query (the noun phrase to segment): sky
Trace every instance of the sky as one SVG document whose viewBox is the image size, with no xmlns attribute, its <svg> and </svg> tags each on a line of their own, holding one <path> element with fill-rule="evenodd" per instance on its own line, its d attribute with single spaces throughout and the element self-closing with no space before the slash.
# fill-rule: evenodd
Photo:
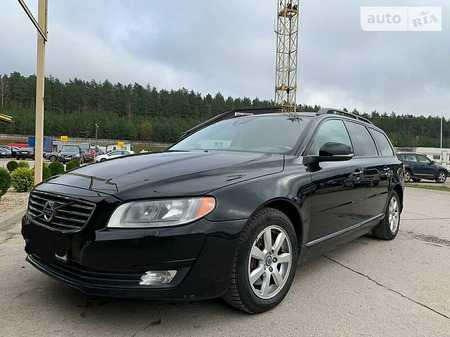
<svg viewBox="0 0 450 337">
<path fill-rule="evenodd" d="M 274 32 L 277 4 L 276 0 L 203 0 L 146 0 L 48 0 L 48 41 L 46 45 L 45 74 L 65 82 L 75 78 L 124 84 L 137 83 L 167 90 L 185 88 L 205 95 L 219 92 L 226 97 L 244 97 L 274 100 L 276 37 Z M 297 103 L 370 112 L 440 116 L 450 120 L 450 1 L 443 0 L 300 0 L 300 9 Z M 17 71 L 26 76 L 36 73 L 36 30 L 17 0 L 0 0 L 0 74 L 8 74 Z M 414 7 L 421 9 L 432 6 L 431 10 L 420 10 L 425 16 L 418 29 L 428 29 L 432 26 L 438 31 L 392 31 L 393 25 L 386 25 L 398 18 L 406 22 L 396 11 Z M 366 31 L 368 16 L 362 16 L 362 7 L 370 7 L 367 13 L 378 20 Z M 24 0 L 37 19 L 38 0 Z M 399 8 L 383 8 L 377 13 L 374 8 L 386 6 Z M 389 31 L 373 31 L 382 28 Z"/>
</svg>

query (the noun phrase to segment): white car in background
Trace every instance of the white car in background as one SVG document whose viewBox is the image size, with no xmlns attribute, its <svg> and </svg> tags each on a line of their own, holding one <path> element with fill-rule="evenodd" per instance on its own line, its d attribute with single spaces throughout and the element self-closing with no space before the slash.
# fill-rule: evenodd
<svg viewBox="0 0 450 337">
<path fill-rule="evenodd" d="M 133 152 L 135 151 L 121 150 L 115 150 L 108 152 L 108 153 L 96 156 L 95 159 L 96 162 L 100 162 L 108 160 L 115 158 L 132 155 L 136 154 Z"/>
</svg>

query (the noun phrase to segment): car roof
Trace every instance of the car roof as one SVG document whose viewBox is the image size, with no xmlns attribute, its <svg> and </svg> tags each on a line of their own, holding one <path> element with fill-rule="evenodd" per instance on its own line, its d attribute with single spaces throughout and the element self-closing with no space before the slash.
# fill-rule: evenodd
<svg viewBox="0 0 450 337">
<path fill-rule="evenodd" d="M 377 127 L 368 119 L 358 115 L 342 110 L 331 108 L 323 108 L 318 111 L 311 111 L 287 112 L 283 112 L 281 107 L 277 106 L 273 106 L 271 107 L 249 108 L 235 109 L 229 110 L 217 115 L 194 127 L 182 133 L 178 141 L 179 141 L 196 132 L 206 127 L 223 120 L 240 117 L 261 115 L 264 116 L 272 116 L 276 115 L 281 116 L 289 116 L 301 118 L 303 116 L 316 117 L 322 115 L 338 115 L 348 119 L 358 120 L 370 125 L 381 131 L 383 130 Z"/>
</svg>

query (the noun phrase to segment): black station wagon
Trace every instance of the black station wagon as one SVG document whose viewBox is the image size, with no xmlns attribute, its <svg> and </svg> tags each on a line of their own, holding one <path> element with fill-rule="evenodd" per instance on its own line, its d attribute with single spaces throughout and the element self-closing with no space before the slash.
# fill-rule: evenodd
<svg viewBox="0 0 450 337">
<path fill-rule="evenodd" d="M 260 313 L 275 307 L 287 294 L 296 273 L 297 265 L 346 242 L 370 232 L 377 238 L 391 240 L 397 236 L 403 203 L 403 167 L 384 132 L 362 117 L 332 109 L 324 109 L 318 112 L 285 114 L 256 111 L 250 116 L 249 111 L 225 114 L 188 132 L 182 139 L 163 153 L 142 154 L 89 165 L 50 179 L 36 186 L 30 195 L 27 213 L 22 220 L 22 233 L 26 243 L 27 260 L 40 271 L 88 294 L 107 296 L 156 299 L 197 300 L 222 297 L 232 306 L 249 313 Z"/>
</svg>

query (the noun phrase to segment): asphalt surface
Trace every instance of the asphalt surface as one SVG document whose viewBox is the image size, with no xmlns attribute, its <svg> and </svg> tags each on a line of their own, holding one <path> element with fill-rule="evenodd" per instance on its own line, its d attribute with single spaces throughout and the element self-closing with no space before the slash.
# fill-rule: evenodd
<svg viewBox="0 0 450 337">
<path fill-rule="evenodd" d="M 450 193 L 411 188 L 407 188 L 399 235 L 391 242 L 380 241 L 367 236 L 362 237 L 307 264 L 300 266 L 290 292 L 281 305 L 269 312 L 254 316 L 241 313 L 228 306 L 221 299 L 199 302 L 170 302 L 144 301 L 89 297 L 54 280 L 37 271 L 26 262 L 18 223 L 8 230 L 0 231 L 0 336 L 226 336 L 450 336 Z"/>
</svg>

